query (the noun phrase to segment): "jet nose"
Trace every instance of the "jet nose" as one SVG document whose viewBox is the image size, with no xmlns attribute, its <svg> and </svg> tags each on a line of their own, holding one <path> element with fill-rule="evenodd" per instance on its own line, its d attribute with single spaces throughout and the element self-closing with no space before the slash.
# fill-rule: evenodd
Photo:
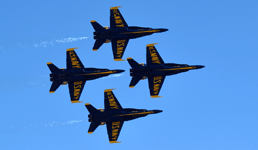
<svg viewBox="0 0 258 150">
<path fill-rule="evenodd" d="M 154 110 L 154 114 L 164 112 L 161 110 Z"/>
<path fill-rule="evenodd" d="M 159 31 L 160 32 L 164 32 L 168 31 L 168 29 L 162 28 L 158 29 Z"/>
<path fill-rule="evenodd" d="M 205 67 L 206 66 L 200 65 L 196 65 L 196 69 L 200 69 Z"/>
<path fill-rule="evenodd" d="M 115 73 L 121 73 L 125 71 L 126 70 L 122 70 L 118 69 L 118 71 L 117 69 Z"/>
</svg>

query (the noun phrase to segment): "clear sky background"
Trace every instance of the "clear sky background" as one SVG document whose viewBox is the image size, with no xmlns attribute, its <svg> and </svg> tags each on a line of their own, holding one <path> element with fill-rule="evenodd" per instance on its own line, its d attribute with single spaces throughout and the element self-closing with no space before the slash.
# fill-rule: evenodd
<svg viewBox="0 0 258 150">
<path fill-rule="evenodd" d="M 0 134 L 0 141 L 1 149 L 8 150 L 24 149 L 29 150 L 53 150 L 60 149 L 64 150 L 77 149 L 163 149 L 186 150 L 258 150 L 258 115 L 257 111 L 258 103 L 257 57 L 258 53 L 258 0 L 218 0 L 214 1 L 200 0 L 175 0 L 143 1 L 135 0 L 123 1 L 119 0 L 97 1 L 80 0 L 64 1 L 58 0 L 22 1 L 14 0 L 0 2 L 0 49 L 1 69 L 0 88 L 1 100 L 0 111 L 1 115 Z M 162 113 L 151 115 L 131 121 L 125 122 L 119 137 L 120 144 L 109 144 L 107 135 L 106 126 L 99 126 L 93 134 L 86 133 L 90 124 L 87 117 L 88 112 L 83 103 L 77 104 L 71 104 L 67 85 L 60 86 L 54 94 L 49 93 L 50 85 L 49 76 L 50 72 L 46 64 L 50 62 L 61 68 L 66 68 L 66 48 L 79 47 L 76 51 L 85 67 L 90 67 L 127 70 L 118 77 L 113 76 L 86 82 L 83 92 L 80 99 L 86 103 L 90 103 L 97 108 L 104 108 L 104 89 L 115 88 L 114 93 L 124 108 L 153 109 L 162 109 Z M 205 68 L 167 77 L 159 94 L 164 98 L 150 98 L 147 80 L 140 81 L 133 89 L 129 88 L 130 79 L 129 72 L 130 67 L 127 62 L 114 62 L 110 43 L 103 45 L 97 52 L 91 51 L 94 43 L 93 30 L 90 21 L 95 20 L 104 26 L 109 26 L 110 6 L 123 6 L 120 10 L 128 25 L 135 26 L 158 28 L 169 28 L 167 32 L 155 34 L 137 39 L 130 40 L 127 47 L 123 58 L 131 57 L 140 63 L 146 63 L 146 45 L 152 43 L 160 43 L 155 46 L 166 63 L 177 63 L 193 65 L 205 65 Z"/>
</svg>

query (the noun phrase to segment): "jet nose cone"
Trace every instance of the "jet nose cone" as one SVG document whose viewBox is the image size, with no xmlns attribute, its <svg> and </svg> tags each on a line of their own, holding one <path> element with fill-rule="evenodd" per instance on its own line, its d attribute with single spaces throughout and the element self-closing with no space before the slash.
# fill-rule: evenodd
<svg viewBox="0 0 258 150">
<path fill-rule="evenodd" d="M 200 65 L 196 65 L 196 69 L 200 69 L 205 67 L 206 66 Z"/>
<path fill-rule="evenodd" d="M 163 28 L 159 29 L 160 31 L 158 32 L 164 32 L 168 31 L 168 29 Z"/>
<path fill-rule="evenodd" d="M 115 74 L 116 73 L 121 73 L 125 71 L 126 70 L 116 70 Z"/>
<path fill-rule="evenodd" d="M 154 114 L 164 112 L 161 110 L 154 110 Z"/>
</svg>

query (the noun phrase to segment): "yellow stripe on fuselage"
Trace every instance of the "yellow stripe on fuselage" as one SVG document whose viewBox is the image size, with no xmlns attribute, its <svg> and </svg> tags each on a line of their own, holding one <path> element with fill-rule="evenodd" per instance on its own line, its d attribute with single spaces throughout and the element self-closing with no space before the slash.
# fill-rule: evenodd
<svg viewBox="0 0 258 150">
<path fill-rule="evenodd" d="M 181 68 L 174 68 L 166 69 L 162 69 L 162 71 L 166 71 L 175 70 L 186 70 L 195 69 L 197 67 L 185 67 Z"/>
<path fill-rule="evenodd" d="M 147 112 L 133 113 L 129 114 L 125 114 L 117 115 L 118 116 L 125 116 L 138 115 L 151 114 L 155 112 L 151 111 L 147 111 Z"/>
<path fill-rule="evenodd" d="M 128 32 L 122 34 L 126 34 L 139 33 L 150 33 L 148 32 L 155 33 L 161 31 L 159 30 L 150 30 L 146 31 L 142 31 Z"/>
<path fill-rule="evenodd" d="M 116 73 L 116 71 L 109 71 L 105 72 L 97 72 L 93 73 L 83 74 L 81 75 L 92 75 L 105 74 L 109 74 Z"/>
</svg>

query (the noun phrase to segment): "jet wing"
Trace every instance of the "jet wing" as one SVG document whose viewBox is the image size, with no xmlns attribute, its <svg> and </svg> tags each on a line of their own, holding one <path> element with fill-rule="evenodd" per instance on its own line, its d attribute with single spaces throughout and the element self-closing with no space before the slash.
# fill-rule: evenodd
<svg viewBox="0 0 258 150">
<path fill-rule="evenodd" d="M 105 125 L 107 125 L 107 130 L 109 138 L 109 142 L 112 143 L 121 143 L 117 141 L 119 135 L 123 124 L 125 122 L 123 121 L 118 121 L 116 122 L 109 122 Z"/>
<path fill-rule="evenodd" d="M 147 52 L 146 55 L 147 61 L 147 65 L 156 64 L 164 64 L 164 62 L 160 56 L 158 52 L 154 46 L 156 43 L 152 44 L 148 44 L 146 47 Z"/>
<path fill-rule="evenodd" d="M 72 104 L 73 103 L 79 103 L 79 99 L 84 87 L 86 81 L 74 81 L 72 82 L 68 82 L 69 91 Z"/>
<path fill-rule="evenodd" d="M 119 7 L 111 7 L 110 10 L 110 28 L 121 28 L 128 27 L 128 26 L 119 10 L 117 9 L 122 6 L 117 6 Z"/>
<path fill-rule="evenodd" d="M 112 91 L 112 89 L 106 89 L 104 92 L 104 99 L 105 111 L 111 110 L 122 109 L 123 109 L 121 105 L 120 104 Z"/>
<path fill-rule="evenodd" d="M 126 47 L 129 41 L 129 39 L 124 39 L 120 40 L 114 40 L 110 41 L 112 42 L 112 47 L 114 59 L 116 61 L 121 61 L 122 59 L 122 57 L 124 53 Z"/>
<path fill-rule="evenodd" d="M 160 97 L 158 95 L 163 84 L 165 77 L 166 76 L 149 76 L 148 78 L 149 86 L 150 94 L 152 98 L 155 98 Z"/>
<path fill-rule="evenodd" d="M 83 64 L 82 63 L 74 50 L 75 49 L 77 48 L 70 48 L 68 49 L 67 50 L 67 69 L 83 68 L 84 68 Z"/>
</svg>

